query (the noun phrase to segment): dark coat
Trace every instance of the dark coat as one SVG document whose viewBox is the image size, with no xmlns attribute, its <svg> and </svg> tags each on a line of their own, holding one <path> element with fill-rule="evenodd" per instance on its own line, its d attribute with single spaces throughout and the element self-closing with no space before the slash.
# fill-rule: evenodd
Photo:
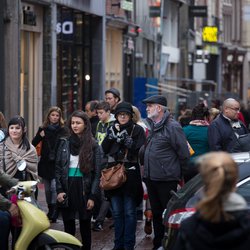
<svg viewBox="0 0 250 250">
<path fill-rule="evenodd" d="M 244 124 L 239 120 L 241 127 L 238 131 L 232 129 L 231 125 L 229 120 L 225 118 L 222 114 L 221 114 L 217 116 L 217 118 L 209 125 L 208 130 L 208 140 L 210 151 L 225 151 L 231 153 L 231 152 L 235 152 L 234 149 L 237 138 L 236 137 L 235 132 L 240 135 L 246 134 L 249 132 L 248 131 Z"/>
<path fill-rule="evenodd" d="M 55 173 L 56 177 L 56 188 L 57 194 L 64 192 L 68 194 L 68 172 L 70 161 L 70 147 L 68 139 L 61 139 L 58 148 L 56 158 L 56 169 Z M 91 172 L 83 174 L 82 180 L 83 184 L 83 190 L 86 195 L 89 199 L 95 200 L 99 187 L 100 176 L 101 168 L 101 156 L 100 147 L 96 141 L 93 148 L 93 168 Z"/>
<path fill-rule="evenodd" d="M 140 167 L 138 161 L 138 155 L 140 147 L 145 143 L 146 136 L 144 131 L 142 127 L 131 122 L 126 126 L 121 128 L 121 133 L 123 130 L 127 130 L 127 134 L 130 136 L 132 131 L 132 138 L 133 142 L 130 148 L 126 147 L 122 142 L 118 143 L 114 139 L 110 139 L 108 135 L 105 138 L 102 143 L 102 146 L 104 153 L 114 158 L 114 162 L 109 162 L 110 167 L 111 166 L 117 163 L 121 162 L 124 157 L 126 148 L 128 150 L 127 159 L 125 163 L 126 172 L 127 176 L 127 180 L 125 184 L 121 187 L 117 189 L 105 192 L 108 198 L 114 195 L 118 195 L 123 193 L 127 195 L 135 198 L 137 203 L 141 203 L 143 193 L 141 176 L 140 171 Z M 112 126 L 116 132 L 115 125 Z"/>
<path fill-rule="evenodd" d="M 50 180 L 55 178 L 55 156 L 58 144 L 60 138 L 66 137 L 67 133 L 67 131 L 64 127 L 60 127 L 54 131 L 49 131 L 49 129 L 45 128 L 39 127 L 37 133 L 33 139 L 31 143 L 35 146 L 37 146 L 41 140 L 42 142 L 41 156 L 38 165 L 38 175 L 43 178 L 46 179 Z M 45 133 L 45 137 L 40 137 L 40 133 L 43 129 Z M 54 156 L 54 160 L 52 159 Z"/>
<path fill-rule="evenodd" d="M 224 221 L 217 223 L 211 223 L 202 219 L 197 211 L 194 215 L 182 222 L 175 246 L 174 246 L 173 250 L 239 250 L 248 250 L 250 245 L 250 221 L 248 217 L 247 211 L 243 210 L 244 211 L 231 212 L 234 219 L 226 222 Z"/>
<path fill-rule="evenodd" d="M 144 177 L 154 181 L 179 181 L 182 175 L 182 171 L 186 171 L 187 165 L 190 155 L 187 144 L 187 141 L 181 125 L 173 119 L 168 111 L 166 111 L 160 123 L 154 124 L 152 120 L 146 119 L 150 127 L 150 131 L 147 144 L 145 148 L 144 155 Z"/>
</svg>

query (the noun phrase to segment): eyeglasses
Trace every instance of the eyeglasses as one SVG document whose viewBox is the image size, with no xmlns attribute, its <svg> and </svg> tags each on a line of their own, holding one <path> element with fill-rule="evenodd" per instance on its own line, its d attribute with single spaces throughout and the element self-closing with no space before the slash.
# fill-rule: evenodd
<svg viewBox="0 0 250 250">
<path fill-rule="evenodd" d="M 130 115 L 127 113 L 118 113 L 118 116 L 121 117 L 126 117 Z"/>
<path fill-rule="evenodd" d="M 240 110 L 240 108 L 236 108 L 228 107 L 228 108 L 237 112 L 241 111 Z"/>
</svg>

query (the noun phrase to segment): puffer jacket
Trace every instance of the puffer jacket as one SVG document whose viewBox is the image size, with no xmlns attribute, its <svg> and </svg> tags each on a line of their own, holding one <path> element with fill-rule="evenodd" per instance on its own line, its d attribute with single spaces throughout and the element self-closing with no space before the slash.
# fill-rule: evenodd
<svg viewBox="0 0 250 250">
<path fill-rule="evenodd" d="M 60 140 L 56 157 L 56 165 L 55 170 L 56 186 L 57 194 L 64 192 L 67 193 L 68 191 L 68 172 L 70 160 L 70 149 L 69 140 L 62 138 Z M 82 178 L 83 184 L 83 189 L 88 198 L 94 200 L 98 191 L 100 178 L 101 168 L 101 156 L 100 147 L 96 141 L 93 148 L 93 155 L 94 153 L 93 162 L 93 169 L 88 174 L 84 174 Z"/>
<path fill-rule="evenodd" d="M 182 172 L 186 171 L 188 161 L 190 157 L 190 154 L 188 149 L 186 137 L 180 124 L 173 119 L 167 110 L 164 114 L 163 118 L 158 124 L 154 124 L 152 120 L 146 119 L 150 127 L 150 133 L 147 139 L 147 145 L 145 146 L 144 157 L 144 178 L 149 179 L 155 181 L 177 181 L 181 179 Z"/>
</svg>

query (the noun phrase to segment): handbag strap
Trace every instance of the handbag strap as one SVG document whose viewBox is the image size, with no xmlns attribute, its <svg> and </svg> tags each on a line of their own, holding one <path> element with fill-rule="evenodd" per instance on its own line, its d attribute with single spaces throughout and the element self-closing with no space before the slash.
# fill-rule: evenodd
<svg viewBox="0 0 250 250">
<path fill-rule="evenodd" d="M 128 149 L 126 148 L 124 157 L 122 161 L 123 165 L 124 163 L 127 158 L 128 153 Z M 131 138 L 135 127 L 135 125 L 133 125 L 132 132 L 131 130 L 130 136 Z"/>
</svg>

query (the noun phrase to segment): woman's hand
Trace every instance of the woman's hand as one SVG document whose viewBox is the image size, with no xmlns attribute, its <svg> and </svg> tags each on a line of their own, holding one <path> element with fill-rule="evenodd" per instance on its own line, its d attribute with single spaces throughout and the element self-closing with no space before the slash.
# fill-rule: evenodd
<svg viewBox="0 0 250 250">
<path fill-rule="evenodd" d="M 19 210 L 17 206 L 18 205 L 16 205 L 13 203 L 12 203 L 9 209 L 10 210 L 8 210 L 12 217 L 15 217 L 19 215 Z"/>
<path fill-rule="evenodd" d="M 87 201 L 87 210 L 92 210 L 94 206 L 94 201 L 90 199 Z"/>
<path fill-rule="evenodd" d="M 61 203 L 63 202 L 65 197 L 66 197 L 66 193 L 64 192 L 60 193 L 57 195 L 57 200 L 60 204 Z"/>
</svg>

